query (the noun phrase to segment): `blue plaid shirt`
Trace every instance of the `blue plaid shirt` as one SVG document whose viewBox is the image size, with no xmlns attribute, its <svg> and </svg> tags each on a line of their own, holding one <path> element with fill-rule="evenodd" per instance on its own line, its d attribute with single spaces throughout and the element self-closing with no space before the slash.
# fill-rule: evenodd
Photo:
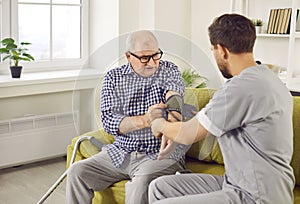
<svg viewBox="0 0 300 204">
<path fill-rule="evenodd" d="M 115 136 L 115 140 L 113 144 L 106 145 L 107 151 L 113 163 L 116 167 L 120 167 L 124 160 L 126 154 L 133 152 L 144 152 L 152 159 L 156 159 L 160 148 L 161 139 L 154 137 L 151 131 L 151 128 L 146 128 L 138 130 L 125 134 L 120 134 L 118 133 L 120 123 L 124 117 L 141 115 L 145 114 L 150 106 L 161 102 L 165 102 L 166 94 L 169 90 L 175 91 L 183 95 L 184 93 L 184 83 L 177 66 L 170 62 L 160 60 L 159 67 L 157 71 L 150 77 L 142 77 L 135 73 L 130 63 L 124 65 L 120 67 L 112 69 L 105 75 L 101 92 L 101 117 L 103 126 L 106 132 Z M 185 145 L 179 145 L 175 151 L 170 157 L 171 158 L 182 163 L 184 154 Z"/>
</svg>

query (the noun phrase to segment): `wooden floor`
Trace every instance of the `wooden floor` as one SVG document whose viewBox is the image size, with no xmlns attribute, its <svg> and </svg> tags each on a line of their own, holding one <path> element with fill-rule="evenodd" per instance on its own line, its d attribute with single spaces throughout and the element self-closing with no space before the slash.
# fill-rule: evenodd
<svg viewBox="0 0 300 204">
<path fill-rule="evenodd" d="M 0 169 L 0 204 L 36 204 L 40 199 L 55 182 L 65 171 L 65 165 L 66 161 L 64 157 L 54 159 L 21 166 L 4 169 Z M 47 204 L 65 204 L 65 188 L 66 184 L 65 179 L 57 188 L 48 198 L 44 203 Z"/>
</svg>

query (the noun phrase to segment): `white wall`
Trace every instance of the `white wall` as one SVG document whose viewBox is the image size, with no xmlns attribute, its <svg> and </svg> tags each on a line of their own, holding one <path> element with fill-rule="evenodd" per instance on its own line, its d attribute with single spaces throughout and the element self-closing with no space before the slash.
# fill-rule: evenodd
<svg viewBox="0 0 300 204">
<path fill-rule="evenodd" d="M 191 33 L 191 0 L 156 0 L 155 3 L 155 29 L 169 32 L 174 33 L 180 36 L 190 39 Z"/>
<path fill-rule="evenodd" d="M 6 98 L 1 98 L 0 102 L 1 106 L 0 111 L 0 120 L 5 120 L 27 116 L 28 116 L 57 113 L 64 112 L 72 112 L 72 102 L 73 92 L 57 92 L 59 93 L 44 94 L 32 95 L 16 97 Z"/>
<path fill-rule="evenodd" d="M 118 36 L 119 34 L 119 0 L 90 0 L 89 11 L 89 43 L 90 53 L 92 53 L 105 43 Z"/>
<path fill-rule="evenodd" d="M 214 61 L 213 56 L 210 50 L 210 44 L 208 34 L 208 28 L 209 26 L 212 22 L 214 18 L 230 11 L 230 0 L 213 0 L 205 1 L 205 5 L 202 1 L 196 0 L 192 0 L 191 11 L 192 14 L 191 19 L 191 40 L 198 46 L 209 56 L 212 61 Z"/>
<path fill-rule="evenodd" d="M 231 9 L 231 0 L 210 0 L 205 2 L 196 0 L 191 0 L 191 41 L 203 51 L 207 56 L 214 67 L 211 67 L 205 64 L 200 64 L 199 69 L 215 69 L 214 72 L 210 71 L 208 73 L 211 79 L 215 81 L 223 81 L 223 78 L 218 70 L 212 53 L 210 48 L 211 48 L 208 35 L 208 26 L 212 23 L 213 19 L 225 13 L 228 13 Z M 199 54 L 195 53 L 193 56 L 196 59 Z"/>
</svg>

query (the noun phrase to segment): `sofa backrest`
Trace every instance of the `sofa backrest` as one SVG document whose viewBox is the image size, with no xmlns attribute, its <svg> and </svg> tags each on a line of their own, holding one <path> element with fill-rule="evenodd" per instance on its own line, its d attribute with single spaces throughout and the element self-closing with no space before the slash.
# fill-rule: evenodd
<svg viewBox="0 0 300 204">
<path fill-rule="evenodd" d="M 293 155 L 291 165 L 293 167 L 294 173 L 296 180 L 296 185 L 300 185 L 300 97 L 294 96 L 293 122 L 294 144 Z M 205 141 L 200 141 L 193 144 L 189 150 L 186 155 L 193 158 L 210 162 L 215 162 L 219 164 L 224 164 L 223 159 L 217 140 L 215 140 L 211 145 L 211 150 L 209 154 L 207 154 L 207 150 L 203 152 L 201 149 L 204 145 Z M 185 94 L 185 98 L 184 96 L 185 103 L 191 104 L 197 107 L 201 110 L 208 103 L 210 99 L 214 94 L 215 90 L 202 88 L 204 89 L 187 88 Z"/>
</svg>

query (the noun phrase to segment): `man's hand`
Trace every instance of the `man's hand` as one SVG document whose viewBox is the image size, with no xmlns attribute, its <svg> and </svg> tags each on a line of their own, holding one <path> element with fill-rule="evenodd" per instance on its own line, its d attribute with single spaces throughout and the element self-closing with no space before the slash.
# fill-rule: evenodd
<svg viewBox="0 0 300 204">
<path fill-rule="evenodd" d="M 168 117 L 168 121 L 173 122 L 182 121 L 182 116 L 179 112 L 175 111 L 171 111 L 170 113 L 169 111 Z"/>
<path fill-rule="evenodd" d="M 152 121 L 151 125 L 151 128 L 153 135 L 157 137 L 161 137 L 162 136 L 162 132 L 166 123 L 166 120 L 163 118 L 157 118 L 159 119 L 154 119 L 156 120 Z"/>
<path fill-rule="evenodd" d="M 153 121 L 158 118 L 162 118 L 163 116 L 163 110 L 161 110 L 166 108 L 168 107 L 164 104 L 162 103 L 158 103 L 160 104 L 156 104 L 149 107 L 147 113 L 146 112 L 145 116 L 149 122 L 149 124 Z"/>
<path fill-rule="evenodd" d="M 166 159 L 170 157 L 170 156 L 175 150 L 178 144 L 169 139 L 163 135 L 161 139 L 162 139 L 161 144 L 160 151 L 158 156 L 158 160 Z"/>
</svg>

